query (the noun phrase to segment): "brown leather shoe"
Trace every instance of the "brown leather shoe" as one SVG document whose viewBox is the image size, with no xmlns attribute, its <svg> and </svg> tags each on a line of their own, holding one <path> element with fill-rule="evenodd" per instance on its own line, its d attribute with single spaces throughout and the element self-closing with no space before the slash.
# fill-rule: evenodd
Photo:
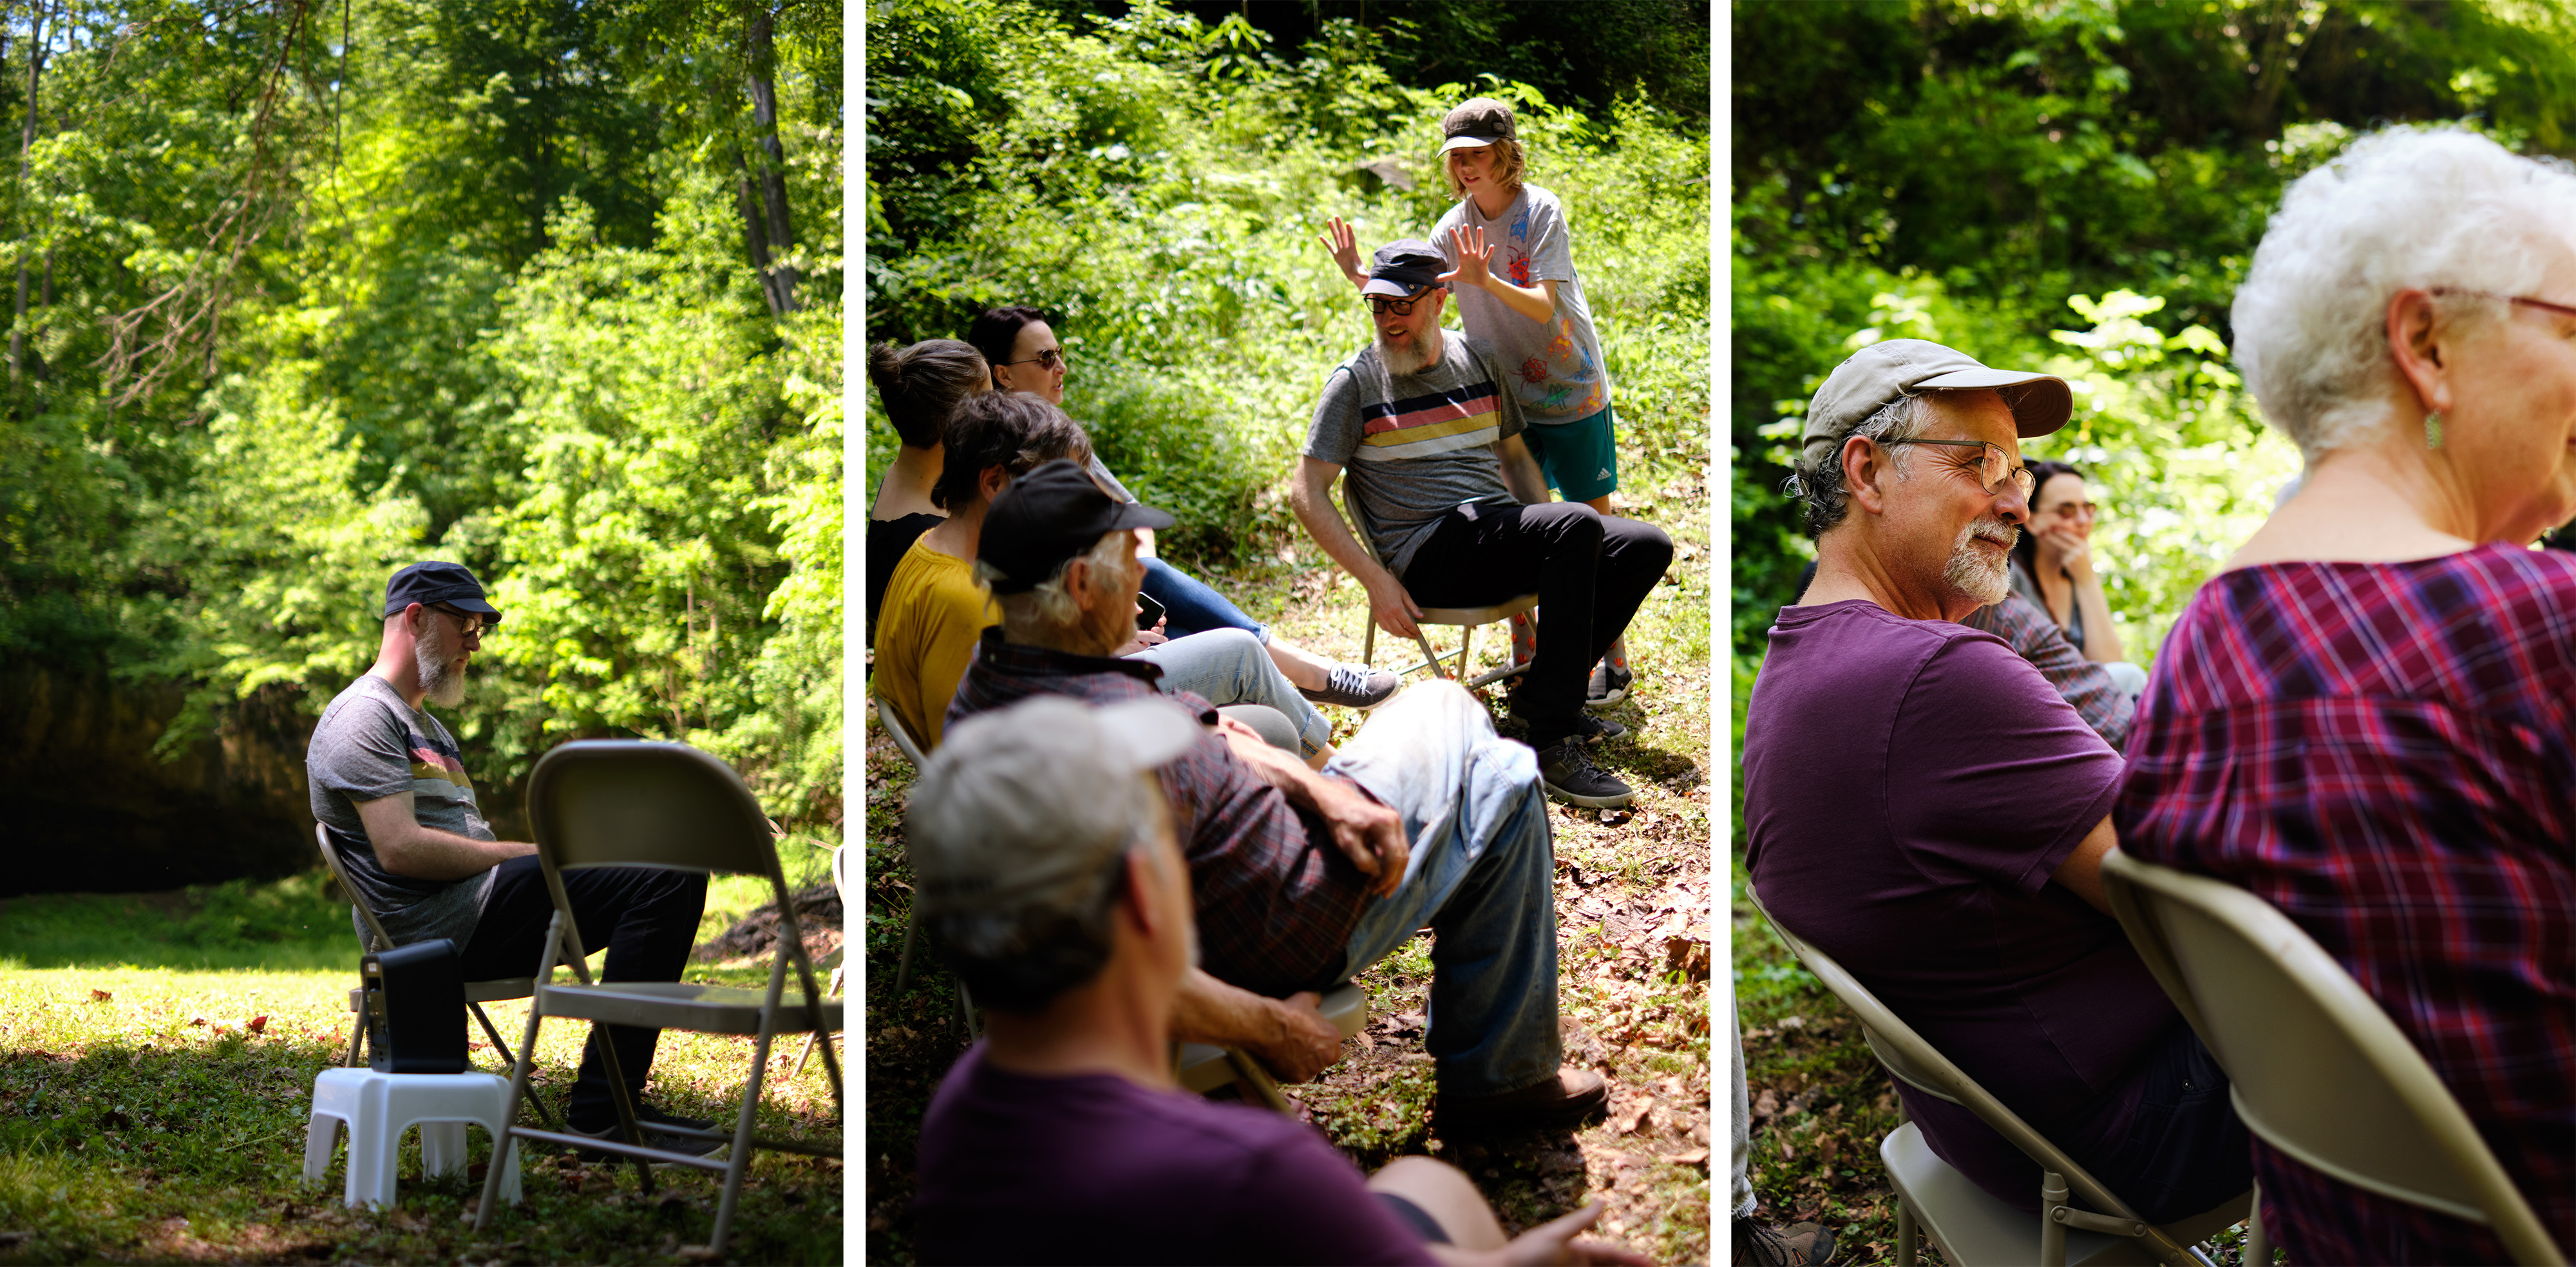
<svg viewBox="0 0 2576 1267">
<path fill-rule="evenodd" d="M 1570 1067 L 1561 1069 L 1555 1077 L 1515 1091 L 1496 1095 L 1475 1097 L 1439 1095 L 1434 1111 L 1434 1130 L 1445 1135 L 1578 1126 L 1605 1113 L 1608 1099 L 1607 1082 L 1597 1073 Z"/>
</svg>

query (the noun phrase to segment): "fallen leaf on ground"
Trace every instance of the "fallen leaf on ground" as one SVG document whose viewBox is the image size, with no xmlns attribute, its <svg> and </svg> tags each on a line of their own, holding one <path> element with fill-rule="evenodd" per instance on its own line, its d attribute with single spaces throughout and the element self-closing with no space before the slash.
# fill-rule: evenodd
<svg viewBox="0 0 2576 1267">
<path fill-rule="evenodd" d="M 245 1028 L 255 1034 L 263 1033 L 269 1018 L 265 1013 L 252 1018 L 244 1024 Z"/>
<path fill-rule="evenodd" d="M 1628 1108 L 1612 1116 L 1610 1123 L 1614 1133 L 1623 1134 L 1633 1133 L 1646 1122 L 1654 1106 L 1654 1100 L 1641 1097 Z"/>
<path fill-rule="evenodd" d="M 93 988 L 90 992 L 91 1000 L 95 1002 L 106 1002 L 112 1000 L 113 996 L 112 992 L 102 989 Z"/>
<path fill-rule="evenodd" d="M 1710 1150 L 1704 1147 L 1692 1149 L 1668 1159 L 1675 1164 L 1687 1166 L 1702 1165 L 1709 1160 Z"/>
</svg>

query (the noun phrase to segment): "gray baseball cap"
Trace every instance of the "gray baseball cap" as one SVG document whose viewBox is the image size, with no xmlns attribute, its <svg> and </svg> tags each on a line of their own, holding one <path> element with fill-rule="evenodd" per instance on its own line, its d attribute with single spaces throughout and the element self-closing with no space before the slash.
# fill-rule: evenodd
<svg viewBox="0 0 2576 1267">
<path fill-rule="evenodd" d="M 1154 815 L 1149 798 L 1161 797 L 1159 786 L 1138 776 L 1177 758 L 1207 733 L 1181 705 L 1165 697 L 1141 698 L 1095 708 L 1068 696 L 1044 695 L 970 717 L 949 728 L 912 791 L 904 827 L 920 915 L 1028 912 L 1072 915 L 1097 896 L 1105 869 L 1134 843 Z"/>
<path fill-rule="evenodd" d="M 1444 117 L 1442 155 L 1456 149 L 1490 145 L 1499 140 L 1516 140 L 1514 118 L 1508 105 L 1496 99 L 1480 97 L 1471 99 L 1454 108 Z"/>
<path fill-rule="evenodd" d="M 2012 411 L 2020 438 L 2048 435 L 2063 426 L 2072 414 L 2072 391 L 2064 380 L 2050 374 L 1993 369 L 1957 350 L 1925 340 L 1889 338 L 1861 350 L 1834 369 L 1810 400 L 1798 468 L 1812 472 L 1844 437 L 1881 408 L 1904 395 L 1923 390 L 1997 390 Z"/>
</svg>

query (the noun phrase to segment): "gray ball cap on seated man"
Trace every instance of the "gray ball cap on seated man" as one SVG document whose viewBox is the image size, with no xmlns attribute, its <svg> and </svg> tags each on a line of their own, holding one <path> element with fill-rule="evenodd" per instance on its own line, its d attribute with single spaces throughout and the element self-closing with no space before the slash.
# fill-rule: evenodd
<svg viewBox="0 0 2576 1267">
<path fill-rule="evenodd" d="M 2051 434 L 2071 417 L 2072 393 L 2065 380 L 2045 373 L 1994 369 L 1955 349 L 1925 340 L 1890 338 L 1863 349 L 1835 368 L 1810 400 L 1797 470 L 1801 476 L 1813 474 L 1847 435 L 1883 407 L 1904 396 L 1927 390 L 1993 390 L 1999 393 L 2014 416 L 2018 436 L 2025 439 Z"/>
</svg>

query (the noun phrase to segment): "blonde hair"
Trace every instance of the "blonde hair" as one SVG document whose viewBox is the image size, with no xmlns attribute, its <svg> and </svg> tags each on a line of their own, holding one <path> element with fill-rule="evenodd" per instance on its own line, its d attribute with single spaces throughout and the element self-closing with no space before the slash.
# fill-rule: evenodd
<svg viewBox="0 0 2576 1267">
<path fill-rule="evenodd" d="M 1526 166 L 1525 153 L 1515 139 L 1498 138 L 1491 145 L 1495 158 L 1494 178 L 1508 191 L 1516 192 L 1523 182 Z M 1442 178 L 1454 200 L 1462 200 L 1469 196 L 1453 171 L 1453 151 L 1439 155 Z"/>
</svg>

